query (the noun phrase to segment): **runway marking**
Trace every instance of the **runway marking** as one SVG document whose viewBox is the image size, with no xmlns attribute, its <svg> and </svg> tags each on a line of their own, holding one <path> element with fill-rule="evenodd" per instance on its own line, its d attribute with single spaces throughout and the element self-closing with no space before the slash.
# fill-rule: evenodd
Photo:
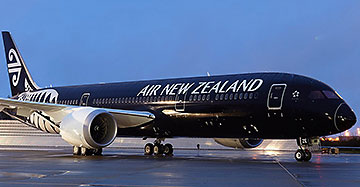
<svg viewBox="0 0 360 187">
<path fill-rule="evenodd" d="M 277 164 L 287 172 L 294 180 L 300 184 L 300 185 L 305 187 L 305 185 L 294 176 L 286 167 L 281 164 L 279 160 L 275 158 L 274 160 L 275 160 Z"/>
</svg>

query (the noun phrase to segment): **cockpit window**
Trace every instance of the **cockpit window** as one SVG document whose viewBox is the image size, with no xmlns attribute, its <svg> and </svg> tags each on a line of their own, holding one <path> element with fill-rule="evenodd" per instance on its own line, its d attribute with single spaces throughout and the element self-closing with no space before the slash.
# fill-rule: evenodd
<svg viewBox="0 0 360 187">
<path fill-rule="evenodd" d="M 312 91 L 311 93 L 310 91 L 309 98 L 312 99 L 325 99 L 325 98 L 324 94 L 320 91 Z"/>
<path fill-rule="evenodd" d="M 332 99 L 340 99 L 338 95 L 332 91 L 326 90 L 321 91 L 323 92 L 323 94 L 327 97 L 325 98 Z"/>
</svg>

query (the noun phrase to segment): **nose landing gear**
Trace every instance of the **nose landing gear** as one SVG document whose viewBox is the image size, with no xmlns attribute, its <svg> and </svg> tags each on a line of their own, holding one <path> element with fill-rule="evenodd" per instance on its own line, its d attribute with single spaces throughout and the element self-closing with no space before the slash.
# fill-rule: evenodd
<svg viewBox="0 0 360 187">
<path fill-rule="evenodd" d="M 301 137 L 297 139 L 298 150 L 296 151 L 294 156 L 297 161 L 308 161 L 312 158 L 312 154 L 309 148 L 314 144 L 318 144 L 320 142 L 318 137 L 312 138 L 301 138 Z"/>
<path fill-rule="evenodd" d="M 160 143 L 166 139 L 162 138 L 158 138 L 153 142 L 155 143 L 147 143 L 144 148 L 144 154 L 147 155 L 163 155 L 169 156 L 173 155 L 173 147 L 172 145 L 168 143 L 164 145 Z"/>
<path fill-rule="evenodd" d="M 311 152 L 307 149 L 298 149 L 295 153 L 295 159 L 298 161 L 308 161 L 310 160 L 312 156 Z"/>
</svg>

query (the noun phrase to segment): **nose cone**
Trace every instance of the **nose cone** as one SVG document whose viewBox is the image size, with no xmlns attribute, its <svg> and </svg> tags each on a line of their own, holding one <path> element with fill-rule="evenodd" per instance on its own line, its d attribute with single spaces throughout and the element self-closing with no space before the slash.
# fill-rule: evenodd
<svg viewBox="0 0 360 187">
<path fill-rule="evenodd" d="M 351 108 L 345 103 L 343 103 L 339 105 L 335 113 L 335 117 L 334 121 L 336 129 L 342 132 L 352 127 L 356 122 L 356 118 L 355 114 Z"/>
</svg>

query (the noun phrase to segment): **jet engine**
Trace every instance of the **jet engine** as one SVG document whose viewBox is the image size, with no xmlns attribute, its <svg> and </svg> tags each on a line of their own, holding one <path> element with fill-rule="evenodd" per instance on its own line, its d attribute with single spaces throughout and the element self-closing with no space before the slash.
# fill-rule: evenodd
<svg viewBox="0 0 360 187">
<path fill-rule="evenodd" d="M 227 147 L 238 148 L 242 149 L 247 148 L 255 148 L 259 146 L 263 141 L 263 139 L 253 138 L 240 138 L 236 139 L 228 138 L 217 138 L 213 139 L 219 144 Z"/>
<path fill-rule="evenodd" d="M 76 109 L 70 113 L 66 116 L 64 118 L 60 124 L 60 134 L 63 139 L 69 143 L 75 146 L 80 147 L 84 147 L 90 149 L 97 149 L 105 147 L 111 144 L 114 140 L 117 134 L 117 124 L 113 116 L 108 112 L 104 110 L 91 108 L 82 108 Z"/>
</svg>

